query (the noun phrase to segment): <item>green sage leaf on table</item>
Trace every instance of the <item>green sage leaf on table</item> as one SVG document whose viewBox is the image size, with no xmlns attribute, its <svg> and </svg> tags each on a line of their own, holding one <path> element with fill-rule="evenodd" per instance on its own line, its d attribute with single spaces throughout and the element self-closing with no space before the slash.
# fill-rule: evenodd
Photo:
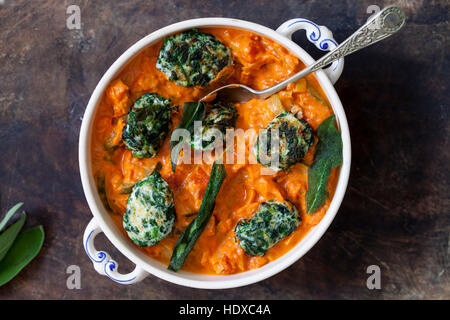
<svg viewBox="0 0 450 320">
<path fill-rule="evenodd" d="M 41 225 L 20 233 L 17 237 L 14 243 L 7 253 L 3 260 L 0 263 L 0 286 L 4 285 L 12 279 L 31 261 L 36 257 L 42 247 L 44 240 L 44 231 Z"/>
<path fill-rule="evenodd" d="M 23 226 L 26 219 L 26 213 L 22 212 L 21 218 L 16 222 L 9 227 L 2 233 L 0 235 L 0 262 L 3 259 L 13 244 L 16 238 Z"/>
<path fill-rule="evenodd" d="M 335 126 L 335 116 L 332 115 L 321 123 L 317 129 L 318 143 L 316 147 L 313 164 L 309 167 L 308 174 L 308 190 L 306 194 L 306 201 L 307 213 L 314 213 L 322 206 L 327 196 L 326 188 L 330 172 L 332 168 L 336 168 L 342 164 L 342 141 L 340 133 Z"/>
<path fill-rule="evenodd" d="M 182 116 L 180 122 L 175 130 L 179 129 L 183 129 L 188 130 L 191 136 L 192 136 L 194 129 L 194 122 L 203 120 L 205 113 L 205 104 L 202 102 L 188 102 L 184 104 Z M 179 154 L 184 144 L 189 141 L 184 141 L 183 137 L 179 137 L 178 141 L 171 139 L 170 143 L 171 155 L 171 159 L 172 171 L 175 172 Z"/>
<path fill-rule="evenodd" d="M 20 203 L 18 203 L 8 211 L 3 219 L 0 223 L 0 233 L 2 230 L 6 225 L 10 219 L 17 211 L 23 204 L 21 201 Z"/>
<path fill-rule="evenodd" d="M 215 200 L 225 177 L 226 173 L 224 165 L 216 162 L 213 165 L 207 187 L 199 210 L 197 215 L 184 231 L 175 245 L 173 251 L 168 270 L 177 271 L 181 268 L 194 245 L 206 226 L 212 214 L 215 204 Z"/>
</svg>

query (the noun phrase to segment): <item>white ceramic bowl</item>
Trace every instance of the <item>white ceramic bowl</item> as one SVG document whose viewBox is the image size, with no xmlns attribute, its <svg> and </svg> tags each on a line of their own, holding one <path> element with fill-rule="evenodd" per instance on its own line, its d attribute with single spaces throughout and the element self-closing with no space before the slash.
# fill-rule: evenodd
<svg viewBox="0 0 450 320">
<path fill-rule="evenodd" d="M 309 40 L 322 50 L 330 50 L 337 45 L 330 32 L 326 27 L 320 26 L 306 19 L 293 19 L 285 22 L 275 31 L 261 25 L 245 21 L 225 18 L 200 18 L 181 22 L 160 29 L 143 38 L 121 55 L 107 71 L 98 84 L 90 99 L 82 121 L 79 144 L 79 163 L 82 183 L 85 195 L 93 216 L 85 231 L 83 242 L 86 252 L 93 262 L 96 271 L 119 283 L 128 284 L 139 282 L 151 274 L 170 282 L 189 287 L 213 289 L 222 289 L 243 286 L 263 280 L 283 270 L 301 258 L 322 236 L 336 215 L 345 193 L 349 176 L 351 157 L 350 139 L 347 121 L 341 102 L 333 86 L 341 74 L 343 67 L 343 58 L 335 62 L 326 70 L 316 72 L 317 78 L 329 100 L 336 116 L 341 131 L 343 143 L 343 164 L 341 168 L 336 191 L 329 208 L 326 214 L 319 224 L 312 230 L 290 251 L 278 259 L 265 265 L 258 269 L 232 275 L 219 276 L 195 274 L 183 271 L 175 272 L 168 270 L 166 266 L 142 253 L 119 231 L 105 209 L 98 194 L 92 172 L 91 159 L 91 137 L 96 109 L 108 84 L 116 77 L 124 66 L 144 48 L 149 46 L 169 35 L 191 28 L 222 26 L 248 30 L 269 38 L 279 43 L 296 55 L 307 65 L 314 62 L 312 57 L 290 39 L 291 35 L 297 30 L 304 29 Z M 123 274 L 119 273 L 117 263 L 111 259 L 108 253 L 96 250 L 94 246 L 94 239 L 99 232 L 104 232 L 107 237 L 117 249 L 137 266 L 131 273 Z"/>
</svg>

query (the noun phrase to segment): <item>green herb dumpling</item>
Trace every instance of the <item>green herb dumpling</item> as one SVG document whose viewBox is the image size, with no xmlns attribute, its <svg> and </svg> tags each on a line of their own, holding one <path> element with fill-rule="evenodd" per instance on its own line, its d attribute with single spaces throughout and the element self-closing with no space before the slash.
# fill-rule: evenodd
<svg viewBox="0 0 450 320">
<path fill-rule="evenodd" d="M 122 138 L 127 148 L 132 151 L 134 157 L 138 158 L 153 157 L 157 154 L 169 130 L 171 122 L 171 111 L 172 109 L 170 99 L 166 99 L 155 93 L 145 93 L 135 102 L 129 113 L 127 123 L 122 132 Z"/>
<path fill-rule="evenodd" d="M 301 222 L 300 216 L 296 208 L 288 202 L 281 202 L 270 200 L 259 205 L 256 212 L 252 218 L 239 221 L 235 228 L 235 237 L 239 244 L 246 253 L 252 256 L 264 256 L 267 251 L 277 243 L 297 229 Z"/>
<path fill-rule="evenodd" d="M 156 67 L 168 77 L 170 81 L 175 81 L 179 85 L 187 87 L 199 85 L 204 86 L 217 77 L 220 71 L 227 66 L 232 65 L 233 63 L 229 49 L 213 36 L 209 34 L 199 32 L 196 28 L 169 37 L 165 39 L 157 60 Z"/>
<path fill-rule="evenodd" d="M 123 226 L 132 241 L 141 247 L 152 246 L 164 239 L 171 231 L 173 227 L 175 219 L 175 214 L 173 194 L 167 182 L 162 178 L 156 169 L 151 175 L 139 181 L 133 188 L 127 202 L 127 208 L 123 220 Z"/>
<path fill-rule="evenodd" d="M 202 121 L 201 132 L 194 132 L 191 142 L 191 146 L 195 149 L 200 150 L 206 150 L 213 149 L 216 144 L 216 136 L 219 132 L 225 140 L 226 129 L 235 127 L 236 119 L 238 116 L 237 110 L 233 104 L 225 102 L 217 102 L 210 107 Z"/>
<path fill-rule="evenodd" d="M 303 119 L 299 119 L 293 114 L 287 111 L 284 111 L 273 119 L 265 129 L 261 130 L 256 142 L 254 150 L 255 155 L 258 162 L 275 170 L 286 170 L 291 166 L 301 161 L 307 152 L 309 148 L 314 142 L 313 131 L 307 122 Z M 273 130 L 278 130 L 278 149 L 279 151 L 278 164 L 274 164 L 272 158 L 276 158 L 276 154 L 272 154 L 272 138 Z"/>
</svg>

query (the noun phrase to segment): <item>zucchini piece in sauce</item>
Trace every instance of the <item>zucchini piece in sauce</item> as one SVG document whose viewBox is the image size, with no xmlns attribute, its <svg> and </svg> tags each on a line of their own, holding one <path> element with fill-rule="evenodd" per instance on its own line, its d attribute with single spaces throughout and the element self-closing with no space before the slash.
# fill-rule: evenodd
<svg viewBox="0 0 450 320">
<path fill-rule="evenodd" d="M 207 225 L 212 215 L 215 205 L 215 200 L 223 182 L 226 176 L 225 166 L 215 161 L 213 164 L 208 184 L 197 215 L 187 227 L 178 240 L 174 247 L 172 255 L 168 269 L 174 271 L 178 271 L 182 266 L 193 247 Z"/>
<path fill-rule="evenodd" d="M 235 239 L 240 241 L 238 243 L 246 253 L 252 256 L 264 256 L 267 251 L 277 243 L 297 229 L 301 222 L 300 216 L 295 206 L 287 202 L 281 202 L 270 200 L 259 205 L 257 210 L 252 218 L 240 220 L 235 227 Z"/>
<path fill-rule="evenodd" d="M 171 122 L 171 111 L 172 109 L 170 99 L 166 99 L 155 93 L 145 93 L 135 102 L 128 116 L 127 123 L 123 129 L 122 134 L 122 138 L 127 148 L 132 151 L 134 157 L 138 158 L 153 157 L 157 154 L 169 130 Z"/>
<path fill-rule="evenodd" d="M 165 39 L 155 66 L 169 78 L 169 80 L 174 81 L 179 85 L 187 87 L 199 85 L 203 87 L 217 77 L 221 70 L 228 66 L 233 64 L 232 58 L 229 49 L 212 35 L 200 32 L 196 29 L 193 29 L 171 36 Z"/>
<path fill-rule="evenodd" d="M 262 164 L 270 167 L 276 171 L 280 170 L 286 170 L 291 166 L 301 161 L 307 152 L 309 148 L 314 142 L 313 131 L 307 122 L 303 119 L 299 119 L 293 114 L 287 111 L 284 111 L 274 118 L 267 127 L 260 132 L 256 142 L 254 151 L 257 161 Z M 278 130 L 279 161 L 277 166 L 273 166 L 272 161 L 272 146 L 271 148 L 273 130 Z"/>
<path fill-rule="evenodd" d="M 136 183 L 128 199 L 126 212 L 123 219 L 123 226 L 131 240 L 138 245 L 142 247 L 150 246 L 159 242 L 167 236 L 171 231 L 173 227 L 175 219 L 175 214 L 173 194 L 167 182 L 162 178 L 157 170 L 154 170 L 152 174 Z"/>
</svg>

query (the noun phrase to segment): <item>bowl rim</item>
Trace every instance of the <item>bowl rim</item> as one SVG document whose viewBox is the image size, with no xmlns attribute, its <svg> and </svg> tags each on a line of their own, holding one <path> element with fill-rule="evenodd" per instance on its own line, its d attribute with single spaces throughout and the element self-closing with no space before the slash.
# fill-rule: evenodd
<svg viewBox="0 0 450 320">
<path fill-rule="evenodd" d="M 90 98 L 82 120 L 79 139 L 79 166 L 83 190 L 90 209 L 96 221 L 110 242 L 128 259 L 147 272 L 172 283 L 189 287 L 207 289 L 222 289 L 238 287 L 256 283 L 274 275 L 290 266 L 310 250 L 321 238 L 333 220 L 342 202 L 347 186 L 350 172 L 351 154 L 350 134 L 346 117 L 342 104 L 333 86 L 324 71 L 320 70 L 314 73 L 330 103 L 341 131 L 341 135 L 343 143 L 343 160 L 334 196 L 326 213 L 319 223 L 309 231 L 305 237 L 294 247 L 282 256 L 260 268 L 231 275 L 212 275 L 196 274 L 184 271 L 175 272 L 168 270 L 166 266 L 146 255 L 128 241 L 113 223 L 102 203 L 99 196 L 92 172 L 91 153 L 91 140 L 93 125 L 97 107 L 108 85 L 133 58 L 145 48 L 167 36 L 191 28 L 214 27 L 229 27 L 247 30 L 267 37 L 277 42 L 294 54 L 307 65 L 315 61 L 308 53 L 291 40 L 274 30 L 256 23 L 230 18 L 212 17 L 186 20 L 166 26 L 151 33 L 135 43 L 130 47 L 112 64 L 99 81 Z"/>
</svg>

